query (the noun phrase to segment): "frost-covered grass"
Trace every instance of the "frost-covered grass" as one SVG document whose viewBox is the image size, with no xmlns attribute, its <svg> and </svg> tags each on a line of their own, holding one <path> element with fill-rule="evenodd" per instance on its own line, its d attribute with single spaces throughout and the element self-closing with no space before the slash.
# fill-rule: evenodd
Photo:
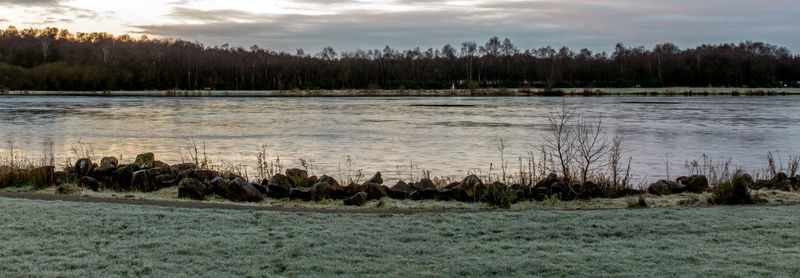
<svg viewBox="0 0 800 278">
<path fill-rule="evenodd" d="M 792 276 L 800 273 L 800 206 L 760 206 L 574 211 L 547 211 L 460 213 L 429 213 L 406 215 L 382 214 L 346 214 L 190 209 L 0 198 L 0 276 L 74 276 L 150 276 L 154 277 L 235 276 L 387 276 L 398 277 L 505 276 L 683 276 L 696 277 L 719 276 Z"/>
</svg>

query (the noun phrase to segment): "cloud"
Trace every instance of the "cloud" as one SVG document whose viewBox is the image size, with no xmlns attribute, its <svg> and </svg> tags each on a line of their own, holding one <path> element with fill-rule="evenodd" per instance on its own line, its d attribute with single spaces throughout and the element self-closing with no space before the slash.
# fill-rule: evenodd
<svg viewBox="0 0 800 278">
<path fill-rule="evenodd" d="M 445 1 L 399 0 L 378 2 L 349 0 L 328 1 L 314 0 L 293 0 L 295 4 L 309 4 L 310 10 L 324 14 L 274 14 L 241 9 L 200 10 L 185 1 L 167 14 L 173 23 L 161 24 L 129 24 L 132 32 L 181 38 L 213 45 L 229 44 L 244 46 L 257 44 L 265 48 L 290 51 L 301 47 L 312 53 L 326 46 L 333 46 L 338 50 L 379 49 L 386 45 L 402 49 L 416 47 L 440 47 L 445 44 L 459 44 L 464 41 L 478 41 L 480 45 L 491 36 L 508 37 L 521 49 L 536 48 L 547 45 L 610 51 L 618 41 L 630 46 L 641 45 L 649 46 L 668 41 L 673 42 L 684 48 L 704 43 L 719 43 L 752 40 L 780 44 L 800 51 L 800 32 L 794 26 L 800 25 L 800 6 L 789 0 L 778 0 L 766 2 L 735 0 L 712 0 L 706 1 L 684 0 L 599 0 L 562 1 L 550 0 L 526 1 Z M 390 6 L 370 6 L 375 3 L 382 3 Z"/>
<path fill-rule="evenodd" d="M 174 19 L 183 20 L 189 20 L 207 22 L 221 22 L 239 20 L 257 20 L 261 18 L 261 16 L 243 11 L 230 9 L 218 10 L 204 10 L 180 7 L 177 7 L 172 9 L 168 16 Z"/>
<path fill-rule="evenodd" d="M 36 6 L 53 5 L 60 4 L 61 0 L 0 0 L 0 5 L 8 5 L 29 6 Z"/>
</svg>

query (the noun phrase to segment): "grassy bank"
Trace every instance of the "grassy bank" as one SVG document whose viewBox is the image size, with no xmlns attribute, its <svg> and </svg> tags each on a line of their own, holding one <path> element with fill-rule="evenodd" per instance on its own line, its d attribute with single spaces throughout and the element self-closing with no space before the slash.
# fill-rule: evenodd
<svg viewBox="0 0 800 278">
<path fill-rule="evenodd" d="M 0 198 L 0 236 L 4 242 L 0 247 L 0 275 L 5 276 L 156 276 L 291 276 L 370 275 L 444 277 L 456 275 L 479 276 L 778 276 L 800 272 L 800 221 L 796 221 L 800 206 L 756 207 L 714 207 L 710 208 L 511 212 L 501 213 L 386 215 L 293 213 L 184 209 L 139 206 L 37 201 Z"/>
</svg>

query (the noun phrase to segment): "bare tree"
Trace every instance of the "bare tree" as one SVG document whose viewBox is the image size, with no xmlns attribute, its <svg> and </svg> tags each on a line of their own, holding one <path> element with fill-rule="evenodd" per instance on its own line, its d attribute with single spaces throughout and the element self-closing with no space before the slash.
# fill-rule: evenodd
<svg viewBox="0 0 800 278">
<path fill-rule="evenodd" d="M 567 179 L 571 179 L 571 166 L 576 156 L 576 152 L 574 136 L 575 136 L 571 123 L 574 113 L 568 110 L 566 105 L 563 101 L 560 107 L 550 112 L 548 116 L 548 128 L 550 132 L 546 145 L 549 150 L 557 157 L 562 175 Z"/>
<path fill-rule="evenodd" d="M 580 117 L 575 126 L 575 137 L 577 152 L 580 158 L 580 165 L 581 183 L 585 183 L 592 170 L 593 170 L 592 165 L 596 164 L 606 153 L 609 147 L 609 143 L 603 131 L 602 122 L 602 116 L 600 116 L 596 123 L 589 123 L 584 117 Z"/>
</svg>

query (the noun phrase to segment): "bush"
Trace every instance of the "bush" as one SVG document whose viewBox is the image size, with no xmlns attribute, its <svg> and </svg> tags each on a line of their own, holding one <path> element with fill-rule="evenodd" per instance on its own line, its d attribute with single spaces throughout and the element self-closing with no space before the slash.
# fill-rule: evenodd
<svg viewBox="0 0 800 278">
<path fill-rule="evenodd" d="M 715 204 L 735 205 L 738 204 L 754 204 L 755 202 L 748 188 L 752 179 L 749 175 L 738 169 L 732 176 L 729 181 L 719 183 L 713 188 L 711 201 Z"/>
<path fill-rule="evenodd" d="M 507 209 L 511 208 L 511 204 L 516 194 L 515 190 L 512 189 L 502 184 L 491 184 L 487 189 L 484 199 L 487 203 L 498 208 Z"/>
</svg>

